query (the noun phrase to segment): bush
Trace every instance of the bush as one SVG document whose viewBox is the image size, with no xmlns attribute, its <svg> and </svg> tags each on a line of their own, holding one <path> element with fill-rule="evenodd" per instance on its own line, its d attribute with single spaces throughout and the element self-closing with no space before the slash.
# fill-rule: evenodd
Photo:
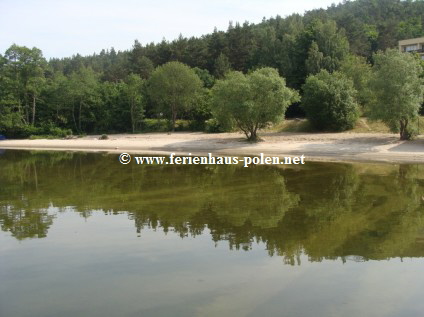
<svg viewBox="0 0 424 317">
<path fill-rule="evenodd" d="M 169 120 L 165 119 L 143 119 L 142 122 L 141 126 L 142 128 L 142 132 L 165 132 L 170 130 L 170 127 Z"/>
<path fill-rule="evenodd" d="M 189 120 L 189 124 L 188 127 L 189 131 L 205 131 L 206 123 L 205 121 L 191 120 Z"/>
<path fill-rule="evenodd" d="M 205 121 L 205 132 L 210 133 L 215 133 L 224 132 L 224 131 L 223 127 L 219 124 L 218 120 L 214 118 L 212 118 L 210 119 Z"/>
<path fill-rule="evenodd" d="M 168 132 L 172 130 L 172 121 L 165 119 L 144 119 L 141 124 L 142 128 L 142 132 Z M 198 123 L 194 120 L 175 120 L 175 131 L 201 131 L 202 127 L 199 128 L 197 125 Z"/>
<path fill-rule="evenodd" d="M 175 131 L 190 131 L 190 121 L 188 120 L 176 120 L 175 129 Z M 172 125 L 170 125 L 168 131 L 171 130 L 172 130 Z"/>
<path fill-rule="evenodd" d="M 73 134 L 71 129 L 64 129 L 57 127 L 50 127 L 47 134 L 53 136 L 57 137 L 64 138 Z"/>
<path fill-rule="evenodd" d="M 99 138 L 99 140 L 108 140 L 109 139 L 108 135 L 104 134 L 102 134 Z"/>
<path fill-rule="evenodd" d="M 337 72 L 331 74 L 323 70 L 316 75 L 309 76 L 302 88 L 304 92 L 302 99 L 302 108 L 305 110 L 306 116 L 314 127 L 319 130 L 334 131 L 344 131 L 353 128 L 359 117 L 359 106 L 355 99 L 356 91 L 351 80 L 341 73 Z"/>
<path fill-rule="evenodd" d="M 5 134 L 7 138 L 18 138 L 16 139 L 28 138 L 32 135 L 38 135 L 42 134 L 42 129 L 37 127 L 26 125 L 22 125 L 20 126 L 16 126 L 5 129 L 4 134 Z"/>
<path fill-rule="evenodd" d="M 0 133 L 6 135 L 7 138 L 18 138 L 16 139 L 28 138 L 32 136 L 39 136 L 45 138 L 63 138 L 67 136 L 72 135 L 72 130 L 68 129 L 63 129 L 55 126 L 51 124 L 45 124 L 39 127 L 28 125 L 22 125 L 18 126 L 8 127 L 2 130 Z"/>
</svg>

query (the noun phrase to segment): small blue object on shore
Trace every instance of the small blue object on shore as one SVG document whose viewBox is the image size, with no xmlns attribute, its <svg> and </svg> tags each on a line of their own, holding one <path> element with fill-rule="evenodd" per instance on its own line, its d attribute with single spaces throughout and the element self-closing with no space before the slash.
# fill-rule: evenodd
<svg viewBox="0 0 424 317">
<path fill-rule="evenodd" d="M 6 137 L 4 135 L 0 135 L 0 140 L 6 140 Z"/>
</svg>

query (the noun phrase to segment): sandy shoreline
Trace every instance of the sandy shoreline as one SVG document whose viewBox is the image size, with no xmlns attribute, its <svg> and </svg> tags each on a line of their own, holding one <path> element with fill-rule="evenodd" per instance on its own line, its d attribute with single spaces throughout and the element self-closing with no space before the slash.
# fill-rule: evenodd
<svg viewBox="0 0 424 317">
<path fill-rule="evenodd" d="M 124 152 L 142 154 L 167 154 L 171 153 L 201 155 L 209 152 L 215 155 L 258 155 L 262 153 L 269 156 L 290 156 L 305 155 L 308 161 L 362 161 L 407 162 L 424 163 L 424 138 L 421 137 L 413 141 L 399 141 L 398 134 L 345 133 L 318 133 L 314 134 L 304 133 L 261 133 L 262 142 L 250 143 L 245 140 L 242 134 L 234 133 L 207 134 L 199 132 L 178 132 L 170 134 L 164 133 L 124 134 L 110 135 L 108 140 L 99 140 L 97 136 L 89 136 L 77 139 L 63 140 L 8 140 L 0 141 L 0 149 L 31 149 L 54 150 L 101 151 L 120 153 Z"/>
</svg>

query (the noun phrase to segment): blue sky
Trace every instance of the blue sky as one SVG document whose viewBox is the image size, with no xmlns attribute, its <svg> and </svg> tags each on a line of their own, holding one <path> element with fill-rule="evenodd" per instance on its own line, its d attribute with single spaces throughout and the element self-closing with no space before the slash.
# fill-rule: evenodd
<svg viewBox="0 0 424 317">
<path fill-rule="evenodd" d="M 41 49 L 45 57 L 66 57 L 78 53 L 86 55 L 112 47 L 118 50 L 130 49 L 137 38 L 142 44 L 161 41 L 163 37 L 170 40 L 178 37 L 180 33 L 185 37 L 198 36 L 212 32 L 215 26 L 220 30 L 227 30 L 229 21 L 240 22 L 248 21 L 254 23 L 260 22 L 263 17 L 267 18 L 278 15 L 285 16 L 295 13 L 303 14 L 305 10 L 310 10 L 316 8 L 325 8 L 333 3 L 339 3 L 339 0 L 197 0 L 158 0 L 154 1 L 138 0 L 75 0 L 71 1 L 63 0 L 0 0 L 0 10 L 1 14 L 0 23 L 0 51 L 1 55 L 13 43 L 30 47 L 34 46 Z"/>
</svg>

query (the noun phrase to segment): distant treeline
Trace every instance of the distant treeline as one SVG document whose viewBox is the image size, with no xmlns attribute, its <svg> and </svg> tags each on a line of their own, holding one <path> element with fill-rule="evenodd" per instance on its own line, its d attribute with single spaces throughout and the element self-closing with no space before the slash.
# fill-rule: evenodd
<svg viewBox="0 0 424 317">
<path fill-rule="evenodd" d="M 0 57 L 0 132 L 13 137 L 26 137 L 32 134 L 47 134 L 86 133 L 133 132 L 148 128 L 146 118 L 162 118 L 167 115 L 156 103 L 148 92 L 148 81 L 156 68 L 171 61 L 178 61 L 191 67 L 200 79 L 204 88 L 195 101 L 196 107 L 186 108 L 177 115 L 179 119 L 192 120 L 191 128 L 203 129 L 205 120 L 212 118 L 209 102 L 210 98 L 207 91 L 230 70 L 246 73 L 265 67 L 275 68 L 284 79 L 288 87 L 299 90 L 302 96 L 302 86 L 309 74 L 317 74 L 322 68 L 331 73 L 340 69 L 342 62 L 353 55 L 361 57 L 371 64 L 373 53 L 395 47 L 400 39 L 424 36 L 424 1 L 373 0 L 344 1 L 344 3 L 327 8 L 307 12 L 303 15 L 294 14 L 284 18 L 278 16 L 263 20 L 260 24 L 242 23 L 230 23 L 227 31 L 218 31 L 199 37 L 186 38 L 181 35 L 175 40 L 143 45 L 136 40 L 132 48 L 127 51 L 103 50 L 99 53 L 84 57 L 78 54 L 68 58 L 46 60 L 39 49 L 13 45 Z M 296 112 L 296 105 L 288 110 Z"/>
</svg>

